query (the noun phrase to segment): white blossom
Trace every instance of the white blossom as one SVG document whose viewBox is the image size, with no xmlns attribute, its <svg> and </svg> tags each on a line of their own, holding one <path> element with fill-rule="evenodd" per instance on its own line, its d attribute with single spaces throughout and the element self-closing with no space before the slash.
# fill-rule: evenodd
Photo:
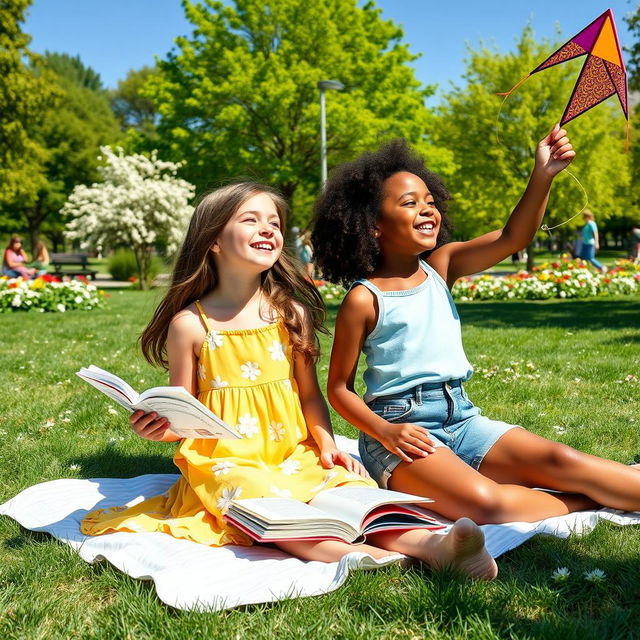
<svg viewBox="0 0 640 640">
<path fill-rule="evenodd" d="M 223 489 L 221 497 L 218 499 L 217 504 L 218 509 L 224 514 L 230 506 L 231 501 L 239 497 L 242 493 L 242 488 L 238 486 L 234 487 L 227 487 Z"/>
<path fill-rule="evenodd" d="M 284 345 L 280 341 L 274 340 L 271 346 L 268 347 L 268 351 L 269 351 L 271 355 L 271 359 L 275 361 L 281 361 L 285 359 Z"/>
<path fill-rule="evenodd" d="M 285 430 L 282 423 L 272 421 L 269 426 L 269 436 L 271 440 L 277 442 L 281 441 L 285 434 Z"/>
<path fill-rule="evenodd" d="M 552 580 L 558 583 L 566 582 L 571 572 L 565 567 L 560 567 L 553 572 L 551 576 Z"/>
<path fill-rule="evenodd" d="M 586 581 L 594 583 L 598 583 L 603 582 L 606 577 L 606 573 L 600 569 L 596 568 L 589 572 L 584 572 L 583 576 Z"/>
<path fill-rule="evenodd" d="M 292 475 L 297 474 L 300 470 L 300 462 L 297 460 L 287 459 L 279 465 L 279 467 L 285 475 Z"/>
<path fill-rule="evenodd" d="M 175 252 L 182 237 L 193 210 L 188 203 L 195 193 L 194 186 L 176 176 L 181 165 L 159 160 L 154 150 L 149 157 L 139 154 L 125 155 L 123 149 L 104 146 L 100 150 L 105 164 L 99 169 L 104 182 L 76 186 L 61 210 L 62 214 L 72 218 L 67 225 L 67 237 L 71 240 L 79 240 L 83 248 L 106 246 L 129 245 L 139 257 L 150 258 L 149 250 L 155 242 L 163 242 L 169 255 Z"/>
</svg>

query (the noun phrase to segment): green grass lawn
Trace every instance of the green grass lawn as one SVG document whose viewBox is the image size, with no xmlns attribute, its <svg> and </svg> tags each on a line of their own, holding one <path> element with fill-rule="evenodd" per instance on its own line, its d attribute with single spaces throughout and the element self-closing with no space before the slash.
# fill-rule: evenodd
<svg viewBox="0 0 640 640">
<path fill-rule="evenodd" d="M 129 578 L 106 564 L 87 565 L 65 546 L 46 535 L 27 531 L 8 518 L 0 517 L 0 637 L 5 638 L 319 638 L 581 638 L 635 637 L 640 629 L 640 528 L 602 524 L 589 536 L 564 540 L 537 537 L 499 559 L 500 575 L 493 584 L 473 583 L 451 574 L 432 574 L 429 570 L 390 568 L 374 573 L 353 574 L 339 591 L 324 596 L 242 608 L 215 614 L 181 612 L 161 605 L 151 584 Z M 88 478 L 174 472 L 171 457 L 174 445 L 143 441 L 129 429 L 125 414 L 73 375 L 80 366 L 94 364 L 113 371 L 140 389 L 165 382 L 165 373 L 145 365 L 134 344 L 160 293 L 114 292 L 103 310 L 57 314 L 19 313 L 0 315 L 0 371 L 0 434 L 4 445 L 0 450 L 0 503 L 34 483 L 65 477 Z M 490 416 L 523 425 L 532 431 L 596 454 L 627 462 L 640 455 L 640 383 L 624 379 L 629 375 L 640 377 L 640 297 L 561 301 L 459 304 L 467 353 L 478 372 L 466 387 L 474 400 Z M 607 572 L 602 584 L 587 584 L 581 574 L 596 567 Z M 554 584 L 550 574 L 558 567 L 567 567 L 572 573 L 564 587 Z M 326 378 L 330 339 L 323 337 L 324 356 L 318 366 L 322 380 Z M 354 430 L 334 415 L 336 432 L 354 436 Z"/>
</svg>

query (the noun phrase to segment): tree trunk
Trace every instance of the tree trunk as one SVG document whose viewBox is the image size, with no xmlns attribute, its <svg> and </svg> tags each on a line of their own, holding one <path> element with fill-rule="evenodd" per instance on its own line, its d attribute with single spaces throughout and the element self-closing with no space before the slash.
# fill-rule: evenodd
<svg viewBox="0 0 640 640">
<path fill-rule="evenodd" d="M 150 284 L 147 281 L 151 256 L 151 247 L 147 245 L 143 246 L 134 247 L 134 253 L 138 269 L 139 285 L 141 290 L 147 290 Z"/>
<path fill-rule="evenodd" d="M 527 257 L 526 270 L 530 272 L 533 268 L 535 264 L 535 246 L 533 240 L 527 248 Z"/>
<path fill-rule="evenodd" d="M 43 213 L 43 205 L 41 196 L 39 195 L 35 205 L 26 209 L 24 213 L 28 225 L 32 256 L 36 256 L 36 250 L 40 234 L 40 228 L 47 213 Z"/>
</svg>

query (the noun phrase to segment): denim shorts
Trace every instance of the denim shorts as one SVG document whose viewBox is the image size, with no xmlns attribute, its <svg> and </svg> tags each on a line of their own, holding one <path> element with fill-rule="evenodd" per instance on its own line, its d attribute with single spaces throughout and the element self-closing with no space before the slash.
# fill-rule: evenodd
<svg viewBox="0 0 640 640">
<path fill-rule="evenodd" d="M 459 379 L 442 383 L 421 384 L 407 391 L 388 396 L 375 398 L 368 403 L 370 409 L 390 423 L 412 423 L 426 428 L 436 447 L 447 447 L 474 469 L 478 469 L 485 455 L 503 434 L 516 426 L 487 418 L 468 398 Z M 393 471 L 402 459 L 388 450 L 378 441 L 361 431 L 359 442 L 359 451 L 363 463 L 372 477 L 380 486 L 385 488 Z"/>
</svg>

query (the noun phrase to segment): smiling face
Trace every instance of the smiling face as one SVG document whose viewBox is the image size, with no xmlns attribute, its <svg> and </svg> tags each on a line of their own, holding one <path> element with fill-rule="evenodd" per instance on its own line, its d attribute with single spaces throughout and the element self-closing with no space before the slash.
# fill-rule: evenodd
<svg viewBox="0 0 640 640">
<path fill-rule="evenodd" d="M 266 271 L 277 261 L 281 254 L 283 246 L 282 223 L 274 201 L 267 193 L 262 192 L 254 195 L 243 202 L 224 227 L 211 248 L 217 263 L 258 272 Z"/>
<path fill-rule="evenodd" d="M 391 253 L 416 256 L 435 247 L 441 223 L 441 215 L 436 207 L 434 199 L 424 181 L 414 174 L 407 172 L 398 172 L 383 182 L 383 193 L 379 217 L 375 226 L 375 234 L 378 239 L 382 254 Z"/>
</svg>

